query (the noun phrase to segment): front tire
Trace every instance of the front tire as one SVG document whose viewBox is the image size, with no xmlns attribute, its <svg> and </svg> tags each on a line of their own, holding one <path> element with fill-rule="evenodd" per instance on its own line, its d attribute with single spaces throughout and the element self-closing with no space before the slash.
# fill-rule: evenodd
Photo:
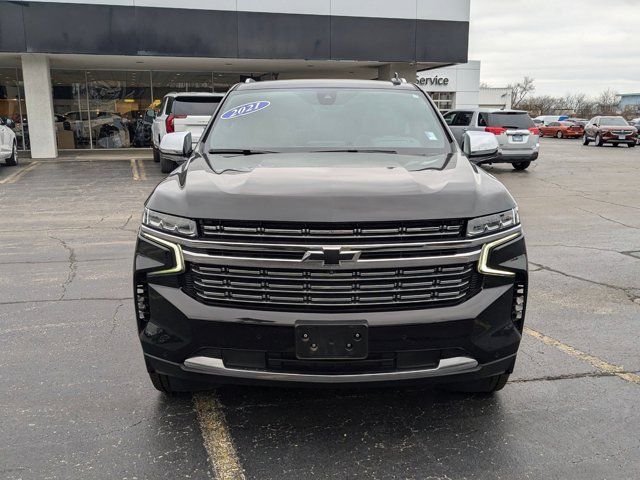
<svg viewBox="0 0 640 480">
<path fill-rule="evenodd" d="M 595 138 L 595 145 L 599 147 L 601 147 L 605 144 L 604 143 L 600 134 L 597 134 Z"/>
<path fill-rule="evenodd" d="M 173 170 L 177 168 L 177 163 L 174 162 L 164 157 L 161 157 L 160 162 L 161 168 L 161 172 L 164 173 L 169 173 L 173 171 Z"/>
<path fill-rule="evenodd" d="M 169 377 L 165 375 L 153 372 L 149 372 L 149 376 L 154 388 L 159 391 L 166 395 L 173 396 L 177 393 L 172 389 L 170 384 Z"/>
<path fill-rule="evenodd" d="M 633 148 L 637 145 L 634 143 L 629 143 L 628 146 L 629 148 Z"/>
<path fill-rule="evenodd" d="M 563 139 L 564 137 L 563 133 L 562 131 L 558 131 L 556 135 L 557 138 L 559 139 Z"/>
<path fill-rule="evenodd" d="M 17 146 L 15 141 L 14 140 L 12 147 L 12 152 L 11 156 L 6 159 L 5 162 L 7 166 L 16 166 L 18 165 L 18 161 Z"/>
<path fill-rule="evenodd" d="M 158 149 L 154 146 L 152 147 L 153 157 L 153 161 L 157 163 L 160 162 L 160 154 Z"/>
<path fill-rule="evenodd" d="M 584 146 L 588 146 L 590 142 L 590 141 L 587 136 L 588 135 L 584 134 L 583 139 L 583 144 Z"/>
<path fill-rule="evenodd" d="M 508 380 L 510 375 L 506 373 L 502 374 L 496 375 L 490 377 L 464 382 L 457 382 L 444 385 L 444 389 L 454 392 L 488 394 L 492 394 L 504 388 Z"/>
<path fill-rule="evenodd" d="M 531 162 L 529 161 L 526 161 L 522 162 L 516 162 L 512 164 L 513 168 L 518 171 L 523 171 L 527 169 L 530 166 Z"/>
</svg>

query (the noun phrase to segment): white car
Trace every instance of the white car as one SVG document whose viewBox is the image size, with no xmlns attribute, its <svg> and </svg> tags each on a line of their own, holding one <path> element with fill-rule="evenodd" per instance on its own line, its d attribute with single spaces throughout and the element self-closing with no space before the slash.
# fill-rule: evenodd
<svg viewBox="0 0 640 480">
<path fill-rule="evenodd" d="M 160 156 L 159 148 L 162 137 L 168 133 L 187 131 L 191 132 L 193 145 L 197 144 L 211 117 L 225 94 L 219 93 L 195 92 L 172 92 L 165 96 L 154 119 L 152 126 L 153 157 L 155 162 L 161 162 L 161 169 L 162 173 L 168 173 L 177 167 L 176 161 Z"/>
<path fill-rule="evenodd" d="M 548 126 L 549 123 L 563 121 L 569 118 L 567 115 L 542 115 L 534 118 L 533 120 L 536 126 Z"/>
<path fill-rule="evenodd" d="M 17 145 L 16 136 L 13 130 L 15 124 L 12 119 L 4 118 L 0 118 L 0 158 L 5 160 L 6 165 L 11 166 L 15 166 L 18 164 Z"/>
</svg>

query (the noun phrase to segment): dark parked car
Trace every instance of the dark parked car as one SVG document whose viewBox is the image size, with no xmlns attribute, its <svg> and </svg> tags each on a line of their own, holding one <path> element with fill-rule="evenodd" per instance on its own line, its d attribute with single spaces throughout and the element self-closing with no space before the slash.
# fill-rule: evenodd
<svg viewBox="0 0 640 480">
<path fill-rule="evenodd" d="M 300 80 L 241 84 L 233 87 L 194 147 L 189 131 L 166 134 L 160 144 L 161 154 L 189 158 L 148 197 L 137 241 L 133 279 L 138 330 L 149 374 L 156 389 L 167 393 L 205 388 L 223 383 L 305 385 L 446 383 L 450 389 L 489 393 L 502 388 L 513 370 L 523 328 L 528 279 L 525 243 L 514 199 L 498 180 L 470 162 L 463 154 L 430 98 L 416 86 L 400 82 Z M 465 142 L 469 157 L 495 154 L 499 149 L 495 134 L 470 131 Z"/>
<path fill-rule="evenodd" d="M 629 125 L 635 128 L 636 128 L 637 131 L 640 132 L 640 118 L 638 118 L 631 120 L 629 123 Z M 637 139 L 637 144 L 640 144 L 640 134 Z"/>
<path fill-rule="evenodd" d="M 622 116 L 600 116 L 592 119 L 586 127 L 583 139 L 583 144 L 587 145 L 591 142 L 600 147 L 607 143 L 615 146 L 620 145 L 626 145 L 629 147 L 635 147 L 638 139 L 638 130 L 634 127 L 629 126 L 628 122 Z"/>
<path fill-rule="evenodd" d="M 128 129 L 131 143 L 133 147 L 151 147 L 151 129 L 154 117 L 149 114 L 150 110 L 132 110 L 122 115 L 124 122 Z"/>
</svg>

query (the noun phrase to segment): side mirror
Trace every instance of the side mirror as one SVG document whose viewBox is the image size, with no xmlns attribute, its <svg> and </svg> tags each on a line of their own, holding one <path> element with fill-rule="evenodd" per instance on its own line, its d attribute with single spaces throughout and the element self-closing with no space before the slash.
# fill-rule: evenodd
<svg viewBox="0 0 640 480">
<path fill-rule="evenodd" d="M 475 163 L 479 163 L 495 161 L 500 157 L 502 153 L 497 139 L 495 135 L 491 133 L 478 131 L 467 131 L 463 137 L 463 151 L 469 160 Z"/>
<path fill-rule="evenodd" d="M 15 126 L 15 122 L 11 119 L 7 118 L 4 121 L 4 125 L 11 129 L 14 129 L 16 125 Z"/>
<path fill-rule="evenodd" d="M 189 157 L 193 151 L 192 140 L 192 136 L 191 132 L 177 132 L 164 135 L 160 143 L 160 154 L 171 157 Z"/>
<path fill-rule="evenodd" d="M 145 116 L 152 118 L 154 118 L 156 117 L 156 113 L 154 109 L 147 109 L 145 113 Z"/>
</svg>

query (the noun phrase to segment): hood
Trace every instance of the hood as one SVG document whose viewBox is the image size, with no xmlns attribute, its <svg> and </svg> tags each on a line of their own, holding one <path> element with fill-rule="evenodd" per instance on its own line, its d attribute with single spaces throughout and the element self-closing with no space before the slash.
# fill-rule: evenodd
<svg viewBox="0 0 640 480">
<path fill-rule="evenodd" d="M 600 130 L 605 131 L 616 131 L 620 130 L 633 131 L 637 131 L 636 127 L 629 125 L 625 125 L 627 126 L 599 126 Z"/>
<path fill-rule="evenodd" d="M 504 186 L 492 176 L 473 165 L 462 155 L 455 153 L 443 170 L 409 171 L 398 163 L 380 166 L 379 162 L 371 165 L 328 167 L 258 167 L 250 171 L 215 173 L 204 158 L 197 155 L 158 185 L 147 201 L 147 207 L 157 211 L 190 218 L 317 222 L 347 222 L 468 218 L 504 211 L 514 207 L 515 202 Z M 344 163 L 348 164 L 352 158 L 347 154 L 334 154 L 333 161 L 344 155 Z"/>
</svg>

